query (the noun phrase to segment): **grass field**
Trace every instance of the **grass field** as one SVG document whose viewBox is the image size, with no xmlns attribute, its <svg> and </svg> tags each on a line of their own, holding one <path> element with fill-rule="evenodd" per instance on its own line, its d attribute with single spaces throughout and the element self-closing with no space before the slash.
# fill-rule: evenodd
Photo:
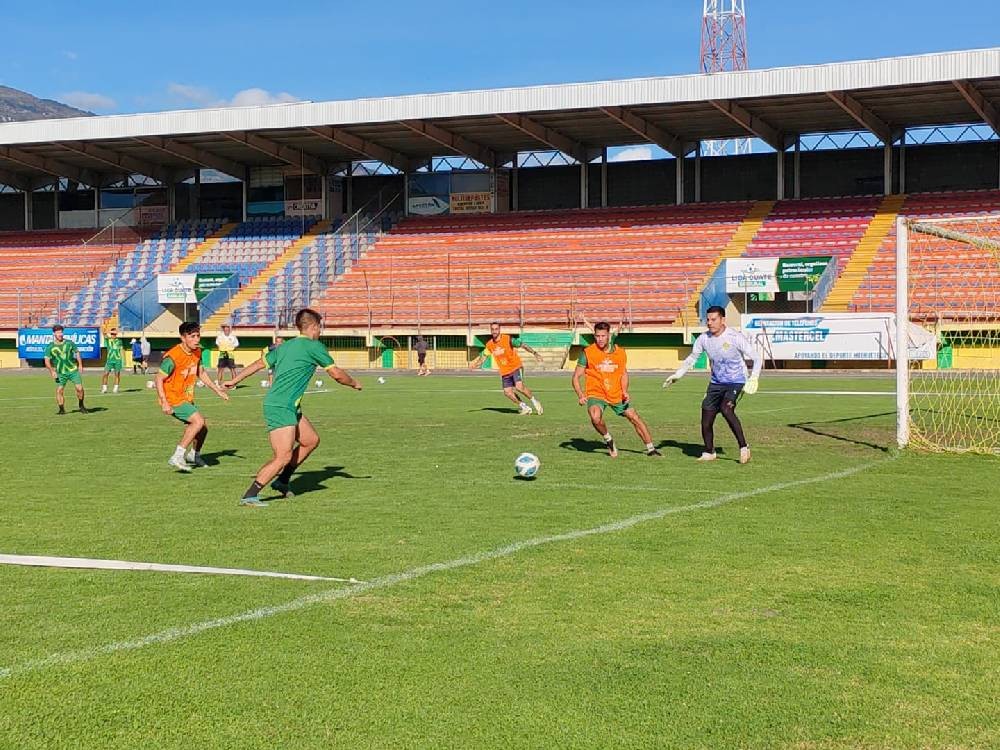
<svg viewBox="0 0 1000 750">
<path fill-rule="evenodd" d="M 100 396 L 95 374 L 85 377 L 94 414 L 57 416 L 45 375 L 0 376 L 4 476 L 0 514 L 0 553 L 85 557 L 277 571 L 361 579 L 363 584 L 151 572 L 0 567 L 0 748 L 622 748 L 994 748 L 1000 746 L 1000 520 L 996 458 L 894 453 L 892 381 L 878 378 L 770 377 L 739 406 L 755 455 L 751 465 L 737 465 L 733 440 L 721 418 L 716 428 L 725 461 L 699 465 L 698 414 L 704 380 L 692 375 L 666 393 L 654 377 L 634 377 L 633 400 L 663 447 L 664 459 L 646 458 L 628 424 L 608 414 L 622 453 L 616 461 L 606 457 L 563 376 L 528 376 L 547 409 L 543 416 L 518 417 L 498 392 L 496 376 L 363 378 L 363 393 L 332 387 L 306 396 L 305 409 L 325 440 L 293 483 L 299 497 L 257 510 L 237 508 L 238 498 L 267 454 L 257 385 L 240 388 L 229 404 L 198 391 L 212 430 L 205 450 L 212 466 L 181 476 L 165 466 L 180 429 L 160 413 L 142 378 L 127 377 L 123 394 Z M 525 449 L 540 456 L 543 468 L 535 481 L 514 481 L 511 462 Z M 885 391 L 887 395 L 817 395 L 776 392 Z"/>
</svg>

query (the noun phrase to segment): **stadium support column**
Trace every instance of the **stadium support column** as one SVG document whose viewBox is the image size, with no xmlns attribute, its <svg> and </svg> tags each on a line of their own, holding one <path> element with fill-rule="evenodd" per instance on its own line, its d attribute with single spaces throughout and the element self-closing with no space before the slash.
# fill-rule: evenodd
<svg viewBox="0 0 1000 750">
<path fill-rule="evenodd" d="M 60 193 L 60 179 L 56 178 L 53 184 L 53 193 L 54 197 L 53 204 L 53 219 L 54 223 L 53 225 L 55 229 L 60 229 L 59 201 Z"/>
<path fill-rule="evenodd" d="M 321 219 L 325 220 L 330 217 L 329 202 L 330 197 L 329 190 L 329 173 L 321 175 Z"/>
<path fill-rule="evenodd" d="M 32 229 L 33 219 L 32 215 L 33 207 L 33 190 L 28 190 L 24 192 L 24 227 L 25 231 L 29 231 Z"/>
<path fill-rule="evenodd" d="M 784 200 L 785 184 L 785 156 L 784 143 L 782 142 L 776 152 L 776 200 Z"/>
<path fill-rule="evenodd" d="M 695 156 L 694 199 L 696 203 L 701 202 L 702 198 L 702 142 L 698 141 L 696 148 Z"/>
<path fill-rule="evenodd" d="M 346 216 L 352 216 L 354 212 L 353 185 L 353 161 L 349 163 L 348 172 L 345 181 L 346 205 Z"/>
<path fill-rule="evenodd" d="M 519 153 L 515 153 L 511 175 L 511 201 L 512 211 L 517 212 L 519 209 L 519 168 L 518 164 L 519 160 Z"/>
<path fill-rule="evenodd" d="M 100 217 L 100 186 L 93 186 L 94 196 L 93 210 L 94 212 L 94 226 L 99 229 L 101 228 Z"/>
<path fill-rule="evenodd" d="M 793 167 L 793 197 L 797 199 L 801 198 L 801 137 L 796 135 L 794 144 Z"/>
<path fill-rule="evenodd" d="M 583 209 L 587 208 L 589 203 L 589 187 L 588 162 L 585 160 L 580 163 L 580 208 Z"/>
<path fill-rule="evenodd" d="M 679 154 L 675 159 L 675 187 L 676 191 L 675 202 L 678 206 L 684 204 L 684 149 L 682 148 Z"/>
<path fill-rule="evenodd" d="M 905 185 L 906 179 L 906 139 L 906 131 L 904 127 L 900 136 L 899 157 L 899 183 L 898 192 L 903 195 L 906 191 Z"/>
<path fill-rule="evenodd" d="M 893 147 L 891 137 L 884 145 L 884 164 L 883 166 L 884 194 L 889 195 L 893 194 L 893 174 L 892 165 L 893 155 L 892 151 Z"/>
<path fill-rule="evenodd" d="M 249 180 L 250 170 L 248 166 L 244 170 L 244 178 L 241 183 L 242 221 L 246 222 L 248 218 L 249 186 Z"/>
<path fill-rule="evenodd" d="M 175 174 L 172 174 L 168 182 L 167 191 L 168 222 L 172 223 L 176 222 L 176 208 L 177 194 L 176 190 L 177 184 L 177 179 Z"/>
<path fill-rule="evenodd" d="M 201 217 L 200 192 L 201 180 L 201 170 L 196 168 L 192 188 L 189 192 L 189 218 L 193 220 L 199 220 Z"/>
<path fill-rule="evenodd" d="M 606 146 L 601 149 L 601 207 L 605 209 L 608 205 L 608 182 L 607 178 L 608 158 L 608 150 Z"/>
</svg>

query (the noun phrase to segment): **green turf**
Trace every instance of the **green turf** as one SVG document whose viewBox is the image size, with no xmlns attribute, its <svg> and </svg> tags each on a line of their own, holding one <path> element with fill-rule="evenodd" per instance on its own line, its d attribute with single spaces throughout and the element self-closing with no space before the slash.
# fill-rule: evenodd
<svg viewBox="0 0 1000 750">
<path fill-rule="evenodd" d="M 737 465 L 734 441 L 720 418 L 717 428 L 723 461 L 697 464 L 699 403 L 705 380 L 692 375 L 664 393 L 655 377 L 634 377 L 633 401 L 663 445 L 664 459 L 648 459 L 626 421 L 608 415 L 622 453 L 616 461 L 605 456 L 564 376 L 528 376 L 547 409 L 542 417 L 513 414 L 492 376 L 363 378 L 363 393 L 332 387 L 306 396 L 305 408 L 324 441 L 293 485 L 300 497 L 254 511 L 235 504 L 267 453 L 257 384 L 239 389 L 230 404 L 198 391 L 212 430 L 205 453 L 213 466 L 180 476 L 166 466 L 180 426 L 160 413 L 142 378 L 126 376 L 124 394 L 101 396 L 89 373 L 91 415 L 57 416 L 44 375 L 0 375 L 0 406 L 5 412 L 0 553 L 73 556 L 245 568 L 360 578 L 371 585 L 136 572 L 0 567 L 0 748 L 272 748 L 276 747 L 565 748 L 621 747 L 898 748 L 999 746 L 1000 560 L 996 458 L 893 453 L 892 396 L 774 395 L 773 390 L 892 390 L 886 378 L 763 377 L 760 393 L 739 404 L 755 454 L 751 465 Z M 526 449 L 542 458 L 541 475 L 531 483 L 512 479 L 513 458 Z M 570 534 L 668 508 L 678 512 L 585 536 Z M 256 616 L 214 627 L 205 623 L 256 611 Z"/>
</svg>

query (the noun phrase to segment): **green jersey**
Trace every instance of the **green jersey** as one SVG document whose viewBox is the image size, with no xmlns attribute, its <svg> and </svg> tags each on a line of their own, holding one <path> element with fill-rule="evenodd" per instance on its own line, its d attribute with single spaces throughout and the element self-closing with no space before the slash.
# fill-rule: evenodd
<svg viewBox="0 0 1000 750">
<path fill-rule="evenodd" d="M 116 337 L 112 338 L 108 337 L 105 342 L 106 348 L 106 364 L 121 364 L 123 361 L 123 346 L 121 340 Z"/>
<path fill-rule="evenodd" d="M 64 338 L 62 342 L 58 343 L 54 340 L 48 345 L 44 353 L 44 357 L 48 359 L 55 370 L 57 375 L 65 375 L 78 371 L 77 357 L 78 353 L 78 349 L 75 343 L 68 339 Z"/>
<path fill-rule="evenodd" d="M 265 355 L 265 362 L 274 372 L 273 383 L 264 399 L 264 406 L 292 408 L 297 409 L 303 395 L 313 377 L 317 366 L 324 368 L 334 365 L 334 361 L 324 345 L 317 340 L 299 336 L 280 345 Z"/>
</svg>

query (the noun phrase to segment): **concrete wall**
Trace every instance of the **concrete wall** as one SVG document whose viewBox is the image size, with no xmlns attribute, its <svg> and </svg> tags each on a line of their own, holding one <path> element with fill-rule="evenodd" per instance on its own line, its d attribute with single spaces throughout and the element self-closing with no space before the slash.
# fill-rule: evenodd
<svg viewBox="0 0 1000 750">
<path fill-rule="evenodd" d="M 0 231 L 20 230 L 24 229 L 24 193 L 0 193 Z"/>
</svg>

